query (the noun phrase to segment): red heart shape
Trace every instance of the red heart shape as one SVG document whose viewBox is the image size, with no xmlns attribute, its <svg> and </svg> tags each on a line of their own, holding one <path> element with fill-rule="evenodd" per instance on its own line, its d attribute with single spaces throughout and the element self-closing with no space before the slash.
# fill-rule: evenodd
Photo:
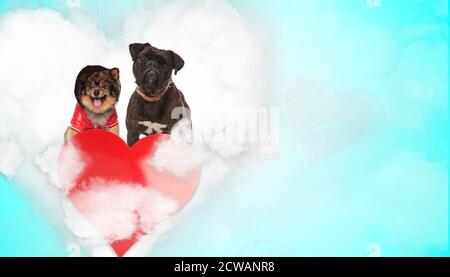
<svg viewBox="0 0 450 277">
<path fill-rule="evenodd" d="M 174 213 L 187 203 L 196 190 L 200 175 L 200 169 L 196 168 L 181 177 L 158 169 L 148 162 L 154 155 L 159 144 L 170 139 L 170 135 L 160 134 L 148 136 L 140 140 L 130 148 L 117 136 L 109 132 L 98 130 L 90 130 L 79 134 L 71 139 L 62 149 L 59 161 L 59 169 L 60 177 L 67 179 L 62 181 L 69 182 L 68 196 L 74 205 L 101 231 L 108 232 L 101 223 L 112 222 L 117 226 L 129 226 L 129 217 L 125 217 L 122 222 L 123 213 L 122 209 L 127 209 L 126 215 L 130 216 L 135 220 L 132 234 L 126 238 L 106 237 L 118 256 L 123 256 L 128 249 L 142 236 L 168 216 Z M 117 211 L 113 209 L 104 214 L 97 216 L 97 207 L 101 207 L 102 201 L 115 207 L 117 200 Z M 79 168 L 74 168 L 71 163 L 76 158 L 83 165 Z M 136 197 L 140 198 L 138 205 L 132 199 L 128 202 L 126 193 L 129 193 L 131 198 Z M 151 205 L 158 205 L 162 203 L 161 211 Z M 73 156 L 73 145 L 77 152 L 77 157 Z M 66 178 L 66 176 L 74 176 L 74 178 Z"/>
</svg>

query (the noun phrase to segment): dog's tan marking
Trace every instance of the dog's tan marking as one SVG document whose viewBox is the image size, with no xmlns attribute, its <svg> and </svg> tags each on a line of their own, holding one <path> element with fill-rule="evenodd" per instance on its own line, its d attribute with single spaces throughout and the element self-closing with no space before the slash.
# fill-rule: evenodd
<svg viewBox="0 0 450 277">
<path fill-rule="evenodd" d="M 109 129 L 108 130 L 108 131 L 120 137 L 120 132 L 119 125 L 117 125 L 113 127 Z"/>
<path fill-rule="evenodd" d="M 65 134 L 64 132 L 64 137 L 65 141 L 67 141 L 73 137 L 78 134 L 78 132 L 74 130 L 69 127 L 66 130 Z"/>
</svg>

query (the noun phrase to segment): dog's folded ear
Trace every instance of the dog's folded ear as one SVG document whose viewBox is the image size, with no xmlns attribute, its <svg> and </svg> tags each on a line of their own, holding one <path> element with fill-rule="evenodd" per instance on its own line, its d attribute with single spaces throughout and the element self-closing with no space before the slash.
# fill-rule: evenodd
<svg viewBox="0 0 450 277">
<path fill-rule="evenodd" d="M 178 71 L 182 69 L 184 65 L 184 60 L 177 54 L 174 51 L 168 50 L 169 54 L 171 58 L 172 67 L 175 71 L 175 75 L 176 75 Z"/>
<path fill-rule="evenodd" d="M 110 75 L 114 78 L 112 79 L 119 80 L 120 78 L 120 72 L 118 68 L 112 68 L 114 69 L 110 69 L 109 71 Z"/>
<path fill-rule="evenodd" d="M 135 61 L 136 60 L 138 55 L 145 47 L 150 46 L 152 46 L 148 43 L 133 43 L 129 45 L 129 50 L 133 61 Z"/>
</svg>

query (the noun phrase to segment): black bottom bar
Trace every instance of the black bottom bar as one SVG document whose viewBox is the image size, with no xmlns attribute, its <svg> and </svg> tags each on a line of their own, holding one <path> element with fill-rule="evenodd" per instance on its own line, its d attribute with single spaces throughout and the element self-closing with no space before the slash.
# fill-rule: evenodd
<svg viewBox="0 0 450 277">
<path fill-rule="evenodd" d="M 45 274 L 49 273 L 62 274 L 93 274 L 97 272 L 102 275 L 113 274 L 128 276 L 133 273 L 145 276 L 157 276 L 170 273 L 174 275 L 184 276 L 188 275 L 201 276 L 229 275 L 233 276 L 241 274 L 247 276 L 277 276 L 281 274 L 313 274 L 322 273 L 326 274 L 343 273 L 350 273 L 365 274 L 370 273 L 381 274 L 386 273 L 403 274 L 412 273 L 417 274 L 423 273 L 427 274 L 441 272 L 450 272 L 450 258 L 238 258 L 234 257 L 214 258 L 188 258 L 0 258 L 0 275 L 8 272 L 19 273 Z"/>
</svg>

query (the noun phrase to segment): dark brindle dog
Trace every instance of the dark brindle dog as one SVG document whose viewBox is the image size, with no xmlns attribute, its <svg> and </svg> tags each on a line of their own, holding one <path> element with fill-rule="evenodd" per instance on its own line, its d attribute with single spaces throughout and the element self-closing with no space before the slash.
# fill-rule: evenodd
<svg viewBox="0 0 450 277">
<path fill-rule="evenodd" d="M 137 87 L 130 99 L 127 110 L 126 125 L 128 131 L 127 142 L 130 147 L 139 140 L 141 134 L 148 135 L 158 133 L 170 134 L 173 127 L 180 119 L 190 119 L 189 107 L 182 93 L 171 80 L 172 71 L 175 70 L 175 74 L 184 67 L 184 61 L 180 56 L 171 50 L 163 50 L 152 46 L 148 43 L 134 43 L 129 46 L 130 53 L 133 61 L 133 73 L 136 80 Z"/>
</svg>

